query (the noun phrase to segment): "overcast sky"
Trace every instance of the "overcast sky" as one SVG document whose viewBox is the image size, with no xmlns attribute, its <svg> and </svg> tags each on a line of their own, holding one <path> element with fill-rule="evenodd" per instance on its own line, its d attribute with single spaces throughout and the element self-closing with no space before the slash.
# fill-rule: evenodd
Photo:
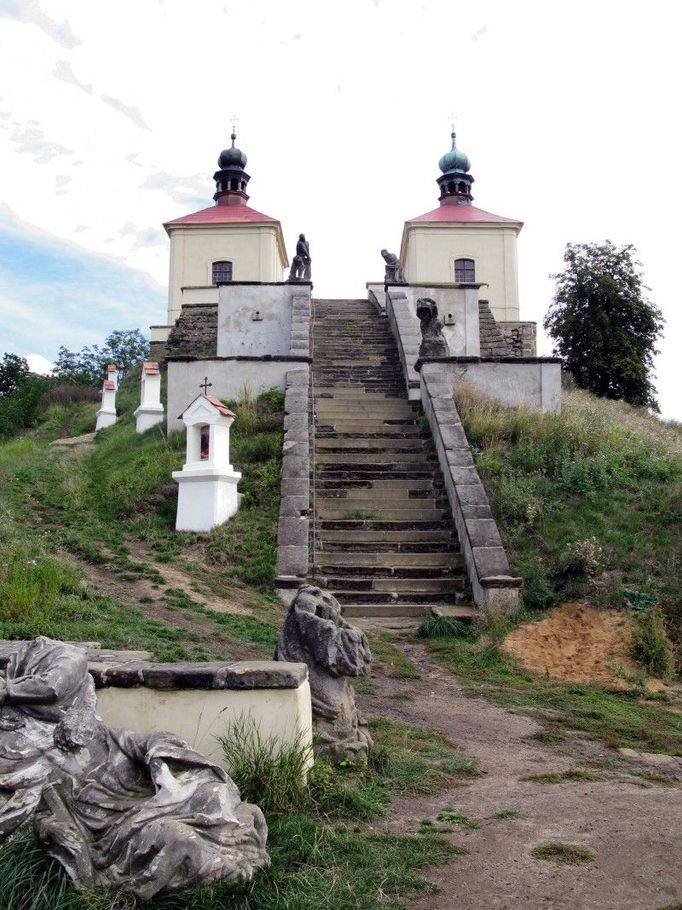
<svg viewBox="0 0 682 910">
<path fill-rule="evenodd" d="M 449 148 L 450 114 L 455 113 L 459 145 L 472 161 L 475 206 L 526 222 L 519 241 L 521 319 L 543 320 L 566 242 L 611 240 L 636 245 L 653 298 L 668 320 L 656 369 L 662 415 L 682 419 L 680 281 L 680 50 L 675 4 L 667 2 L 454 2 L 450 0 L 298 0 L 116 0 L 0 0 L 0 349 L 53 359 L 60 343 L 72 349 L 101 341 L 112 330 L 165 322 L 169 245 L 161 223 L 211 204 L 216 156 L 229 142 L 231 115 L 238 115 L 238 144 L 248 154 L 250 205 L 282 221 L 289 252 L 301 230 L 310 240 L 317 296 L 365 296 L 365 281 L 382 279 L 381 247 L 398 252 L 403 222 L 437 206 L 437 160 Z"/>
</svg>

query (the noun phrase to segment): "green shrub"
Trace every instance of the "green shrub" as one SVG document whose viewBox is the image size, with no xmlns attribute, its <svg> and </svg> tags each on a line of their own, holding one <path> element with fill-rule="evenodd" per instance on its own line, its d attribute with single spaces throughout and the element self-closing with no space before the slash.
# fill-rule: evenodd
<svg viewBox="0 0 682 910">
<path fill-rule="evenodd" d="M 666 681 L 671 681 L 674 675 L 674 660 L 673 651 L 667 635 L 665 620 L 661 610 L 657 604 L 653 604 L 643 611 L 635 615 L 631 643 L 631 656 L 651 675 L 656 676 Z"/>
<path fill-rule="evenodd" d="M 474 635 L 470 624 L 468 625 L 458 620 L 445 616 L 430 616 L 421 623 L 417 630 L 417 636 L 421 638 L 470 638 Z"/>
</svg>

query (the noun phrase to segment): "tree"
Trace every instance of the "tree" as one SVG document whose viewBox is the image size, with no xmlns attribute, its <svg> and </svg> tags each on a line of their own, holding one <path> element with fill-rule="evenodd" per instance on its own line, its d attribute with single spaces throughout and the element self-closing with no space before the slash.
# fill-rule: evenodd
<svg viewBox="0 0 682 910">
<path fill-rule="evenodd" d="M 562 360 L 578 386 L 602 397 L 623 400 L 635 406 L 648 406 L 658 411 L 652 379 L 654 346 L 664 324 L 660 310 L 646 298 L 641 269 L 633 245 L 617 247 L 610 240 L 600 244 L 567 244 L 564 256 L 565 270 L 550 277 L 557 281 L 555 296 L 544 320 L 544 328 L 554 341 L 554 351 Z"/>
<path fill-rule="evenodd" d="M 59 348 L 54 375 L 63 381 L 96 386 L 101 384 L 107 364 L 113 363 L 117 366 L 121 380 L 125 377 L 129 371 L 149 357 L 149 344 L 139 329 L 122 331 L 114 331 L 106 339 L 102 349 L 97 345 L 83 347 L 79 352 L 73 352 L 62 346 Z"/>
<path fill-rule="evenodd" d="M 14 392 L 21 384 L 29 374 L 29 369 L 27 361 L 23 358 L 11 353 L 5 353 L 0 364 L 0 398 L 7 396 Z"/>
</svg>

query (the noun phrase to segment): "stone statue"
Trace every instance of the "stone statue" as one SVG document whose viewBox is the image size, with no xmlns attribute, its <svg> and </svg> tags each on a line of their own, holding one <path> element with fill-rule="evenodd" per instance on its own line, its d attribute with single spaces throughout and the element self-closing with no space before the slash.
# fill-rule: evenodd
<svg viewBox="0 0 682 910">
<path fill-rule="evenodd" d="M 94 683 L 87 669 L 87 657 L 82 649 L 42 637 L 22 645 L 11 656 L 0 686 L 0 841 L 31 819 L 37 836 L 80 888 L 113 887 L 147 901 L 157 894 L 218 879 L 230 881 L 251 877 L 254 870 L 267 864 L 265 820 L 259 808 L 242 802 L 237 788 L 222 768 L 190 749 L 182 739 L 167 733 L 144 734 L 108 729 L 96 712 Z"/>
<path fill-rule="evenodd" d="M 275 652 L 275 660 L 303 662 L 308 666 L 311 691 L 314 731 L 319 744 L 316 748 L 317 754 L 335 760 L 366 761 L 368 751 L 372 746 L 372 741 L 366 726 L 358 714 L 350 678 L 369 674 L 371 655 L 366 635 L 343 619 L 339 603 L 331 594 L 311 585 L 304 584 L 299 589 L 288 611 Z"/>
<path fill-rule="evenodd" d="M 385 269 L 385 284 L 406 284 L 401 264 L 398 258 L 395 254 L 389 253 L 386 249 L 382 249 L 381 254 L 384 259 L 386 264 Z"/>
<path fill-rule="evenodd" d="M 288 281 L 295 281 L 300 280 L 309 281 L 311 278 L 311 260 L 309 248 L 309 243 L 305 238 L 305 234 L 300 234 L 296 247 L 296 254 L 293 258 Z"/>
<path fill-rule="evenodd" d="M 422 336 L 416 368 L 419 369 L 423 360 L 429 358 L 446 357 L 449 353 L 448 345 L 442 333 L 442 324 L 439 319 L 435 301 L 429 298 L 418 298 L 416 312 L 420 322 Z"/>
</svg>

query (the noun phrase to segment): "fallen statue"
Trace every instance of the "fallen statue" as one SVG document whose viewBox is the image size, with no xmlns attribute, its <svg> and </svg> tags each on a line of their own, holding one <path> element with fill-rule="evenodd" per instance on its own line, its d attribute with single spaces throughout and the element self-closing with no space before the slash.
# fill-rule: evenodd
<svg viewBox="0 0 682 910">
<path fill-rule="evenodd" d="M 62 865 L 78 887 L 115 887 L 147 901 L 157 894 L 213 880 L 233 881 L 251 877 L 255 869 L 267 864 L 265 820 L 259 807 L 241 802 L 238 790 L 224 770 L 190 748 L 183 740 L 169 733 L 144 734 L 109 729 L 97 715 L 94 685 L 84 651 L 76 647 L 41 637 L 20 646 L 10 658 L 4 678 L 0 674 L 0 841 L 31 819 L 38 838 Z"/>
<path fill-rule="evenodd" d="M 275 660 L 301 662 L 308 666 L 317 754 L 336 761 L 349 760 L 354 762 L 364 760 L 373 744 L 366 725 L 359 717 L 350 678 L 366 675 L 370 672 L 371 655 L 366 635 L 343 619 L 338 601 L 329 593 L 315 586 L 304 584 L 299 589 L 289 608 L 275 651 Z"/>
</svg>

